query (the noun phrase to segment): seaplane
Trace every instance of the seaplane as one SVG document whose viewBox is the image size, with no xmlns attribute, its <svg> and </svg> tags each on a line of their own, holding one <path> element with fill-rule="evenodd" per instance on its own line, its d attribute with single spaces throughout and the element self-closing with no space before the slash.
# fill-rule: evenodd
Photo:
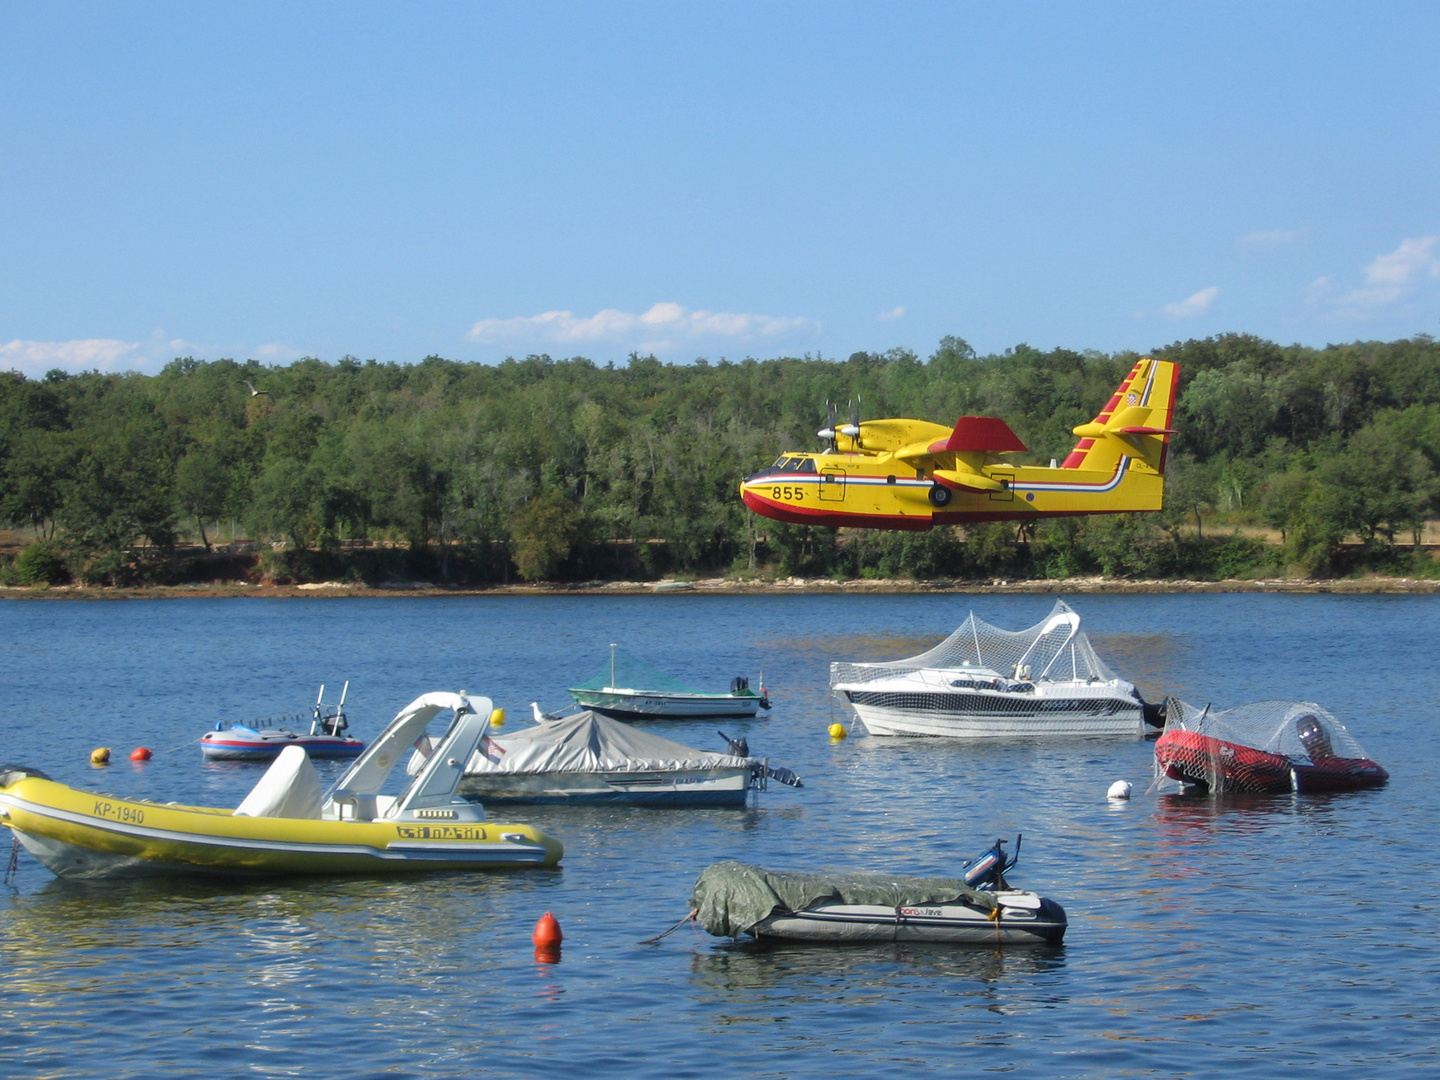
<svg viewBox="0 0 1440 1080">
<path fill-rule="evenodd" d="M 1179 375 L 1177 363 L 1145 358 L 1139 360 L 1095 419 L 1072 430 L 1079 440 L 1064 461 L 1046 466 L 1016 465 L 1003 457 L 1027 449 L 1002 418 L 962 415 L 953 428 L 913 418 L 860 421 L 858 407 L 852 406 L 849 424 L 840 425 L 832 404 L 828 426 L 817 433 L 829 444 L 820 452 L 788 452 L 741 482 L 740 494 L 747 507 L 761 516 L 797 524 L 896 530 L 923 531 L 937 525 L 1162 510 L 1164 476 Z"/>
</svg>

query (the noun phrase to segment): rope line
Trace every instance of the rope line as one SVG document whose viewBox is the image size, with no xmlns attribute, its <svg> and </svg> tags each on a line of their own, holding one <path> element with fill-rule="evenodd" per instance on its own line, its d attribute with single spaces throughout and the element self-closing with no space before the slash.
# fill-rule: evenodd
<svg viewBox="0 0 1440 1080">
<path fill-rule="evenodd" d="M 657 942 L 687 923 L 693 921 L 698 913 L 698 909 L 691 909 L 686 916 L 671 927 L 660 934 L 640 942 L 637 944 L 649 944 Z"/>
</svg>

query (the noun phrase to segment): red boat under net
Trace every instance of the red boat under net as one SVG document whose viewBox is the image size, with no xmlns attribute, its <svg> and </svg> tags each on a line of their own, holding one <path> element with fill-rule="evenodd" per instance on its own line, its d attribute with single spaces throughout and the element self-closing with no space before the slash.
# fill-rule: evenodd
<svg viewBox="0 0 1440 1080">
<path fill-rule="evenodd" d="M 1343 790 L 1385 784 L 1389 773 L 1367 755 L 1347 729 L 1330 713 L 1313 702 L 1263 701 L 1217 712 L 1206 706 L 1202 710 L 1171 697 L 1166 703 L 1166 725 L 1155 746 L 1157 773 L 1216 792 L 1277 793 Z"/>
</svg>

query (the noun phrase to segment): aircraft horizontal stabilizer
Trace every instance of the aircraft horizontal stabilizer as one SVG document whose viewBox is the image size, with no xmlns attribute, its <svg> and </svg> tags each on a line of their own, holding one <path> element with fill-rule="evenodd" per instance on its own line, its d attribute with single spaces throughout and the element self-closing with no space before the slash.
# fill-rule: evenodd
<svg viewBox="0 0 1440 1080">
<path fill-rule="evenodd" d="M 1125 408 L 1103 423 L 1097 420 L 1072 428 L 1073 433 L 1082 438 L 1096 439 L 1109 435 L 1164 435 L 1175 434 L 1173 430 L 1152 425 L 1157 413 L 1163 421 L 1165 411 L 1137 405 Z"/>
</svg>

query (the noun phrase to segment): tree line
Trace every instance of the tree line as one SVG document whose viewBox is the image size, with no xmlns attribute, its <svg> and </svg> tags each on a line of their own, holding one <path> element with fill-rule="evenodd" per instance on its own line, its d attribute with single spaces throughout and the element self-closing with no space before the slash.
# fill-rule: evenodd
<svg viewBox="0 0 1440 1080">
<path fill-rule="evenodd" d="M 0 518 L 24 540 L 0 568 L 4 581 L 127 584 L 207 579 L 245 571 L 217 539 L 257 541 L 260 572 L 274 580 L 415 578 L 460 583 L 728 573 L 895 577 L 1227 576 L 1295 571 L 1319 576 L 1367 568 L 1428 574 L 1432 563 L 1419 544 L 1424 521 L 1440 512 L 1440 348 L 1431 337 L 1308 348 L 1227 335 L 1175 343 L 1149 355 L 1179 362 L 1182 372 L 1165 512 L 901 533 L 797 527 L 755 517 L 737 498 L 738 481 L 787 449 L 813 449 L 827 402 L 859 401 L 863 417 L 907 416 L 948 424 L 964 413 L 1002 416 L 1029 447 L 1028 462 L 1063 457 L 1138 356 L 1018 347 L 986 356 L 950 336 L 926 359 L 910 351 L 676 365 L 634 354 L 623 366 L 535 355 L 490 366 L 429 357 L 416 364 L 304 359 L 286 366 L 178 358 L 156 375 L 52 372 L 39 379 L 0 372 Z M 1277 531 L 1281 544 L 1255 538 L 1256 525 Z"/>
</svg>

